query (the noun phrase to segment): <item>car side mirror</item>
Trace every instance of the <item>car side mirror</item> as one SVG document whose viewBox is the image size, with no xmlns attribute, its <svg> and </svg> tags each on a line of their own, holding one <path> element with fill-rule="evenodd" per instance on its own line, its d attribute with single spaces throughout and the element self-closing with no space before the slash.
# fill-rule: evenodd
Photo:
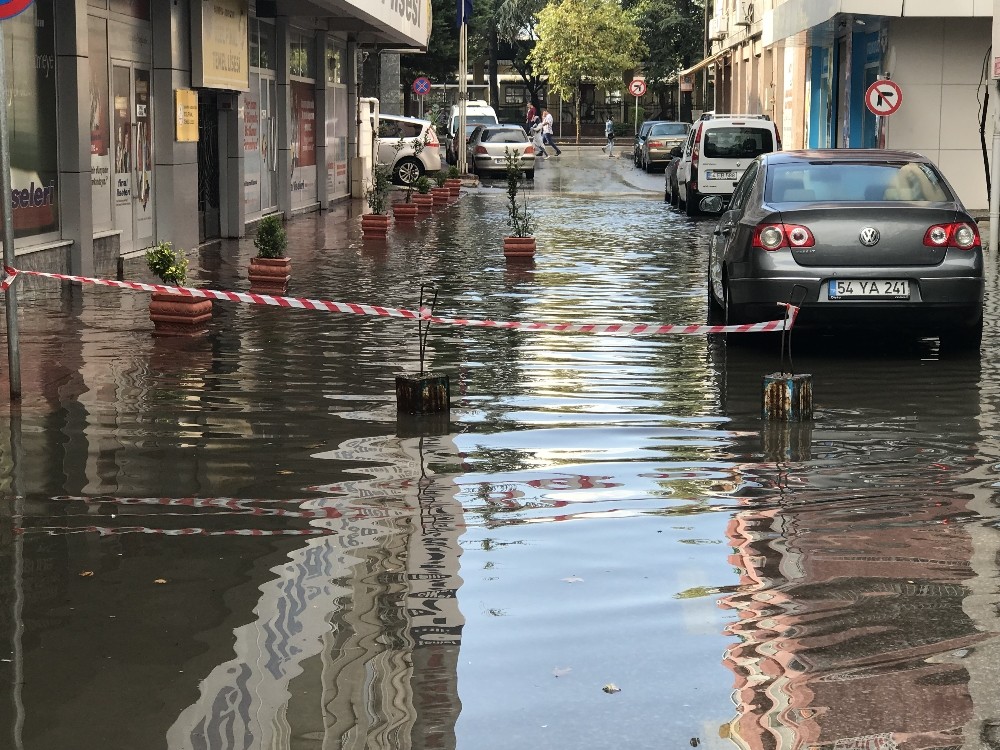
<svg viewBox="0 0 1000 750">
<path fill-rule="evenodd" d="M 682 155 L 682 149 L 679 147 L 675 147 L 670 150 L 669 154 L 673 157 L 680 158 Z"/>
</svg>

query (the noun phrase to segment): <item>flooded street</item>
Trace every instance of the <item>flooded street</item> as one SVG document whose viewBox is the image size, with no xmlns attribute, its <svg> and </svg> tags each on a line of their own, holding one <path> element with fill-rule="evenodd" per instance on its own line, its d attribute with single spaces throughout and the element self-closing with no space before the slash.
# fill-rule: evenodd
<svg viewBox="0 0 1000 750">
<path fill-rule="evenodd" d="M 794 340 L 795 371 L 813 373 L 817 419 L 806 425 L 766 425 L 759 419 L 761 376 L 779 369 L 777 349 L 693 336 L 603 335 L 433 326 L 425 368 L 451 376 L 451 418 L 397 417 L 393 376 L 420 370 L 418 331 L 413 321 L 216 302 L 209 337 L 187 342 L 152 337 L 147 294 L 20 278 L 23 404 L 10 407 L 3 364 L 0 424 L 0 747 L 27 750 L 441 749 L 720 748 L 784 749 L 1000 748 L 998 569 L 1000 557 L 997 270 L 991 257 L 982 358 L 939 355 L 937 341 Z M 532 266 L 508 266 L 501 254 L 507 219 L 502 182 L 490 182 L 410 228 L 395 226 L 384 246 L 364 242 L 350 204 L 288 223 L 292 296 L 416 309 L 422 284 L 434 285 L 440 316 L 530 322 L 697 324 L 705 319 L 707 249 L 714 222 L 686 218 L 663 203 L 663 174 L 645 175 L 628 160 L 564 146 L 564 156 L 540 164 L 527 201 L 537 220 L 538 253 Z M 192 253 L 193 285 L 244 292 L 252 238 Z M 141 257 L 125 263 L 126 279 L 153 281 Z"/>
</svg>

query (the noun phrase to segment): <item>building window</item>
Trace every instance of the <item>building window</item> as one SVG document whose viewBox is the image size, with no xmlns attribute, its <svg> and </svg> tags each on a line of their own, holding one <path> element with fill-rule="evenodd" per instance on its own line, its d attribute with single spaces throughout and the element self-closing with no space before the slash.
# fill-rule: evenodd
<svg viewBox="0 0 1000 750">
<path fill-rule="evenodd" d="M 315 56 L 314 51 L 315 47 L 314 38 L 311 34 L 292 30 L 289 34 L 289 71 L 292 76 L 315 79 Z"/>
<path fill-rule="evenodd" d="M 346 84 L 346 68 L 345 63 L 346 50 L 342 46 L 338 46 L 333 40 L 327 40 L 326 55 L 326 79 L 328 85 L 339 84 Z"/>
<path fill-rule="evenodd" d="M 621 89 L 617 91 L 610 91 L 606 92 L 605 101 L 605 105 L 620 105 L 622 102 L 622 94 Z"/>
<path fill-rule="evenodd" d="M 251 18 L 250 31 L 250 66 L 270 70 L 275 70 L 276 53 L 275 30 L 273 24 Z"/>
<path fill-rule="evenodd" d="M 527 100 L 527 91 L 525 86 L 508 86 L 505 87 L 504 100 L 505 104 L 509 105 L 513 105 L 525 103 Z"/>
</svg>

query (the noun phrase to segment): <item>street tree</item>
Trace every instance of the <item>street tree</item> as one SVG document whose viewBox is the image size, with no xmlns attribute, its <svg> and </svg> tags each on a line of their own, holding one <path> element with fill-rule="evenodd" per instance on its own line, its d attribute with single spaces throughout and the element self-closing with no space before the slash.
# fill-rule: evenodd
<svg viewBox="0 0 1000 750">
<path fill-rule="evenodd" d="M 537 14 L 538 22 L 535 28 L 538 39 L 528 58 L 537 70 L 548 75 L 548 87 L 564 98 L 573 96 L 576 125 L 576 143 L 580 138 L 582 86 L 586 81 L 608 89 L 622 87 L 623 73 L 636 70 L 646 52 L 633 12 L 624 10 L 616 0 L 553 0 Z"/>
<path fill-rule="evenodd" d="M 527 58 L 534 44 L 533 28 L 536 22 L 536 14 L 546 4 L 546 0 L 476 0 L 472 18 L 470 47 L 486 60 L 491 104 L 498 107 L 500 103 L 499 76 L 499 63 L 500 59 L 509 60 L 513 68 L 521 77 L 532 101 L 538 106 L 544 82 L 534 71 Z"/>
<path fill-rule="evenodd" d="M 419 54 L 405 54 L 400 56 L 400 73 L 406 105 L 406 111 L 410 111 L 409 106 L 410 90 L 408 84 L 420 76 L 428 76 L 436 85 L 455 81 L 458 57 L 458 31 L 456 27 L 456 13 L 455 0 L 432 0 L 432 23 L 427 52 Z"/>
</svg>

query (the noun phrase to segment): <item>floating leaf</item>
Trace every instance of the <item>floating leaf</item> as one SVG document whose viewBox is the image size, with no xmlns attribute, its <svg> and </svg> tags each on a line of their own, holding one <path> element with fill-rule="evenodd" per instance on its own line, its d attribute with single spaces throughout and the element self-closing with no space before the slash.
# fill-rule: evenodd
<svg viewBox="0 0 1000 750">
<path fill-rule="evenodd" d="M 162 578 L 154 579 L 154 583 L 159 584 L 166 584 L 167 580 Z"/>
<path fill-rule="evenodd" d="M 610 683 L 605 685 L 602 689 L 605 693 L 612 694 L 619 692 L 622 692 L 620 688 L 612 683 Z"/>
<path fill-rule="evenodd" d="M 81 577 L 91 577 L 95 574 L 94 573 L 93 571 L 85 570 L 87 571 L 83 571 L 78 575 Z"/>
</svg>

